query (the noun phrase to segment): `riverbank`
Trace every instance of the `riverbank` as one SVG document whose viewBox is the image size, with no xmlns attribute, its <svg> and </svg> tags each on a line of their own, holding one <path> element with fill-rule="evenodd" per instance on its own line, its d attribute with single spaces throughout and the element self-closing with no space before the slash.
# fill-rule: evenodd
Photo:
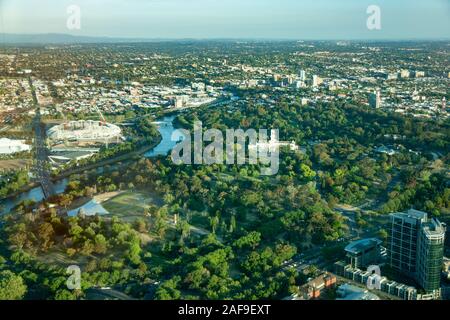
<svg viewBox="0 0 450 320">
<path fill-rule="evenodd" d="M 62 179 L 67 178 L 74 174 L 82 173 L 85 171 L 96 169 L 105 166 L 129 160 L 136 156 L 140 156 L 152 150 L 158 146 L 162 142 L 162 138 L 161 133 L 156 140 L 151 144 L 140 148 L 140 149 L 121 155 L 95 163 L 85 166 L 70 169 L 58 175 L 59 176 L 52 177 L 52 181 L 57 181 Z"/>
<path fill-rule="evenodd" d="M 115 169 L 119 168 L 118 164 L 122 167 L 128 166 L 129 162 L 141 158 L 156 158 L 160 156 L 166 156 L 173 148 L 177 142 L 172 140 L 172 135 L 176 130 L 173 125 L 175 116 L 166 117 L 160 119 L 161 124 L 158 128 L 159 135 L 153 139 L 154 141 L 131 152 L 80 167 L 72 168 L 52 177 L 52 180 L 57 194 L 63 193 L 69 181 L 69 177 L 74 174 L 77 174 L 97 169 L 100 174 L 105 173 L 105 169 L 110 167 Z M 0 200 L 0 214 L 4 214 L 10 212 L 15 207 L 25 200 L 31 200 L 35 202 L 40 202 L 45 198 L 42 189 L 38 183 L 31 183 L 22 188 L 18 191 Z"/>
<path fill-rule="evenodd" d="M 156 140 L 151 144 L 140 148 L 140 149 L 121 155 L 82 167 L 73 168 L 63 172 L 51 178 L 52 182 L 56 182 L 64 179 L 69 177 L 74 174 L 78 174 L 86 171 L 96 169 L 105 166 L 128 160 L 132 159 L 133 157 L 142 155 L 150 151 L 158 146 L 162 142 L 162 138 L 161 133 Z M 0 199 L 0 205 L 3 201 L 7 201 L 40 186 L 39 182 L 31 182 L 17 191 L 7 196 Z"/>
</svg>

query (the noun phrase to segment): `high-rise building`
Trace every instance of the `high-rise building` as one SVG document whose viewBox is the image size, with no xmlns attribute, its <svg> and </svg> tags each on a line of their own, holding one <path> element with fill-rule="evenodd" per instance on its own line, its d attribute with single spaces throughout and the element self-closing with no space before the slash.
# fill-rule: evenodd
<svg viewBox="0 0 450 320">
<path fill-rule="evenodd" d="M 290 75 L 286 77 L 287 84 L 290 85 L 294 84 L 295 80 L 295 77 Z"/>
<path fill-rule="evenodd" d="M 382 76 L 387 80 L 397 80 L 398 78 L 398 73 L 383 73 Z"/>
<path fill-rule="evenodd" d="M 367 267 L 373 264 L 378 263 L 381 257 L 381 247 L 382 241 L 378 239 L 374 238 L 364 239 L 353 242 L 348 245 L 345 249 L 347 262 L 354 268 L 362 269 Z"/>
<path fill-rule="evenodd" d="M 406 273 L 410 276 L 413 276 L 416 270 L 417 246 L 417 240 L 419 231 L 421 224 L 425 222 L 427 218 L 427 214 L 426 213 L 414 210 L 410 210 L 406 213 L 395 213 L 391 215 L 391 236 L 389 246 L 389 260 L 391 267 L 402 272 Z"/>
<path fill-rule="evenodd" d="M 436 219 L 432 219 L 424 224 L 420 230 L 418 238 L 417 253 L 416 280 L 427 293 L 440 294 L 441 274 L 443 263 L 445 232 L 445 226 Z"/>
<path fill-rule="evenodd" d="M 305 70 L 301 70 L 299 75 L 300 81 L 306 81 L 306 72 Z"/>
<path fill-rule="evenodd" d="M 185 105 L 187 101 L 187 98 L 183 96 L 177 96 L 176 98 L 175 96 L 174 103 L 174 107 L 177 108 L 183 108 Z"/>
<path fill-rule="evenodd" d="M 303 81 L 296 81 L 295 83 L 295 87 L 298 89 L 306 87 L 305 82 Z"/>
<path fill-rule="evenodd" d="M 410 76 L 410 71 L 406 69 L 404 69 L 400 71 L 400 77 L 403 78 L 409 78 Z"/>
<path fill-rule="evenodd" d="M 417 69 L 414 73 L 416 78 L 423 78 L 425 76 L 425 72 L 423 71 L 417 71 Z"/>
<path fill-rule="evenodd" d="M 391 227 L 389 249 L 389 263 L 392 268 L 412 278 L 425 290 L 426 294 L 436 299 L 440 297 L 440 279 L 444 253 L 445 225 L 440 222 L 436 219 L 429 219 L 427 213 L 411 209 L 404 213 L 395 213 L 391 215 Z"/>
<path fill-rule="evenodd" d="M 378 90 L 371 93 L 369 95 L 369 105 L 374 108 L 381 108 L 382 103 L 381 102 L 381 92 Z"/>
<path fill-rule="evenodd" d="M 314 88 L 319 86 L 319 85 L 323 83 L 323 81 L 319 76 L 315 75 L 313 75 L 312 80 L 312 87 L 314 87 Z"/>
</svg>

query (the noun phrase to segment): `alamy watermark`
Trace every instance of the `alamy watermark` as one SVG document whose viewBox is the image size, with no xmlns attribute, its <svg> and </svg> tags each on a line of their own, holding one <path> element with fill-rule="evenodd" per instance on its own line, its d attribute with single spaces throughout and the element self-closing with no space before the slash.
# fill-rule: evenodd
<svg viewBox="0 0 450 320">
<path fill-rule="evenodd" d="M 66 11 L 69 16 L 67 19 L 66 25 L 69 30 L 80 30 L 81 28 L 81 8 L 77 5 L 71 5 L 69 6 L 68 6 Z"/>
<path fill-rule="evenodd" d="M 270 141 L 269 138 L 269 130 L 265 129 L 256 130 L 252 129 L 245 131 L 241 129 L 227 129 L 224 137 L 222 131 L 215 129 L 209 129 L 203 132 L 203 127 L 201 122 L 198 121 L 194 123 L 194 131 L 192 136 L 190 131 L 183 129 L 176 130 L 172 135 L 172 141 L 177 141 L 178 143 L 173 149 L 171 155 L 172 161 L 177 165 L 190 165 L 194 164 L 199 165 L 203 164 L 207 165 L 220 164 L 235 165 L 243 165 L 247 164 L 267 166 L 261 169 L 261 175 L 269 176 L 276 175 L 279 170 L 279 130 L 270 130 Z"/>
<path fill-rule="evenodd" d="M 81 290 L 81 270 L 79 266 L 75 265 L 70 265 L 66 270 L 66 272 L 69 276 L 66 282 L 66 285 L 69 290 Z"/>
<path fill-rule="evenodd" d="M 366 13 L 370 16 L 367 19 L 367 28 L 372 31 L 373 30 L 381 30 L 381 8 L 377 5 L 370 5 L 367 9 Z"/>
<path fill-rule="evenodd" d="M 370 275 L 367 280 L 367 288 L 370 290 L 381 290 L 381 280 L 382 280 L 380 267 L 376 265 L 370 265 L 367 270 L 370 274 Z"/>
</svg>

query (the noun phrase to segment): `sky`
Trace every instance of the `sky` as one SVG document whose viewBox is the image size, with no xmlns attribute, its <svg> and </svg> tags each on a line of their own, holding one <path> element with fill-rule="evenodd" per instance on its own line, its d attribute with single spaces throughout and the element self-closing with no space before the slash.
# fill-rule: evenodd
<svg viewBox="0 0 450 320">
<path fill-rule="evenodd" d="M 363 39 L 371 40 L 386 39 L 450 39 L 450 0 L 0 0 L 0 33 L 34 34 L 39 33 L 63 33 L 87 36 L 99 36 L 137 38 L 229 38 L 282 39 L 338 39 L 342 40 Z M 369 5 L 378 5 L 381 10 L 381 30 L 368 30 L 366 22 L 369 16 L 366 11 Z M 71 5 L 78 5 L 81 11 L 81 30 L 71 30 L 67 28 L 67 8 Z"/>
</svg>

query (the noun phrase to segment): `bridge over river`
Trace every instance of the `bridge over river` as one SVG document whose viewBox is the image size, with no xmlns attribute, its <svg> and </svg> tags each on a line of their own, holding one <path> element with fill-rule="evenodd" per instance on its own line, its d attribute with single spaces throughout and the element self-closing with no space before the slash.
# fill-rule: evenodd
<svg viewBox="0 0 450 320">
<path fill-rule="evenodd" d="M 34 150 L 35 162 L 33 168 L 36 178 L 40 184 L 46 199 L 56 194 L 55 188 L 51 180 L 50 167 L 48 160 L 48 149 L 46 145 L 46 136 L 45 125 L 42 123 L 41 118 L 40 110 L 35 91 L 31 78 L 29 78 L 29 82 L 31 89 L 34 103 L 36 107 L 36 113 L 35 117 L 33 121 L 33 125 L 35 137 L 34 138 Z"/>
</svg>

